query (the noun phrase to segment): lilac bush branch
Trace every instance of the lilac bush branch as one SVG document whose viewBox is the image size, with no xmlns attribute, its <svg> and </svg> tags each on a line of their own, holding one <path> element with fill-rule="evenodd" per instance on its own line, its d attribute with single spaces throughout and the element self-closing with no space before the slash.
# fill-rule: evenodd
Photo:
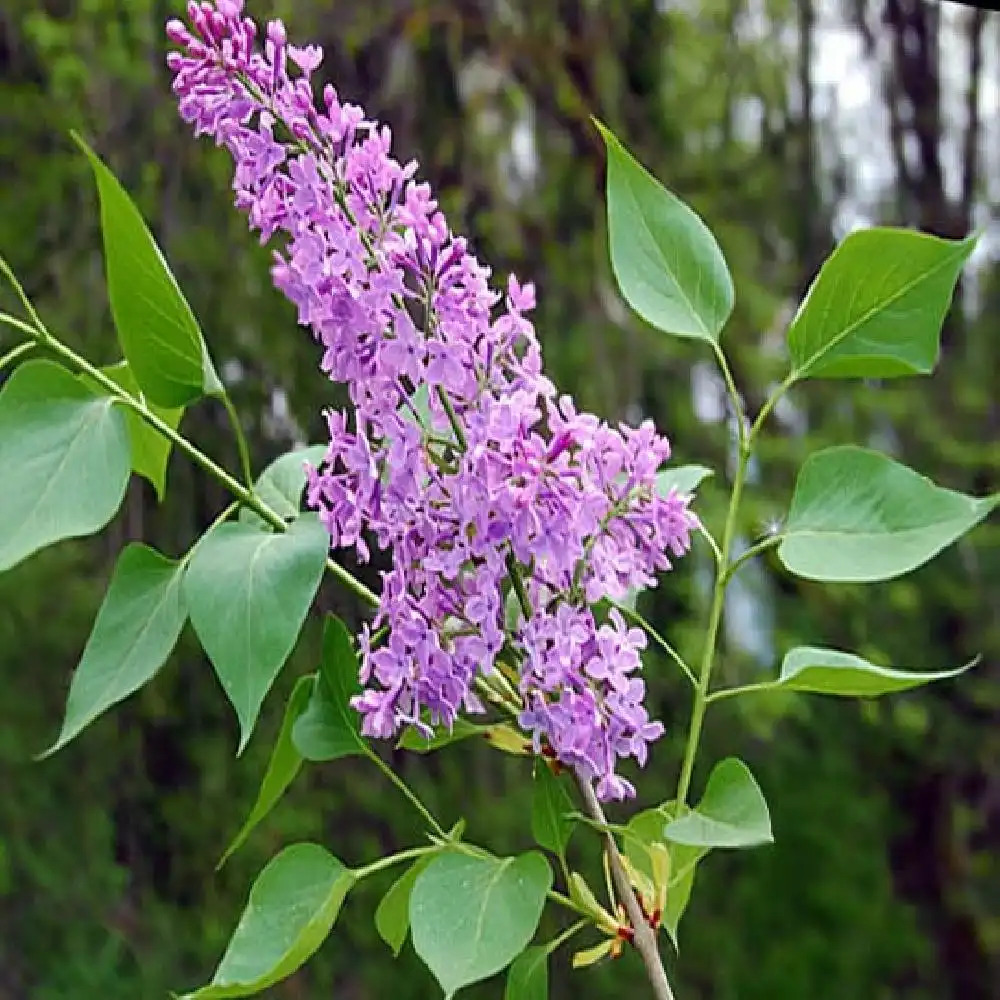
<svg viewBox="0 0 1000 1000">
<path fill-rule="evenodd" d="M 109 395 L 131 410 L 148 425 L 174 445 L 204 471 L 211 475 L 233 495 L 240 504 L 254 511 L 275 530 L 286 531 L 289 525 L 282 517 L 208 455 L 167 423 L 146 403 L 123 388 L 98 367 L 92 364 L 51 333 L 33 308 L 31 313 L 35 326 L 1 312 L 0 321 L 33 337 L 37 345 L 54 353 L 74 371 L 85 374 Z M 366 585 L 333 559 L 328 557 L 326 564 L 328 571 L 369 606 L 376 607 L 379 599 Z M 12 272 L 0 256 L 0 270 L 19 288 Z"/>
<path fill-rule="evenodd" d="M 649 924 L 627 874 L 613 833 L 607 830 L 607 821 L 599 801 L 587 778 L 575 773 L 576 783 L 583 799 L 585 814 L 604 829 L 605 850 L 615 887 L 617 897 L 625 908 L 633 933 L 632 942 L 641 957 L 656 1000 L 675 1000 L 658 948 L 656 934 Z"/>
</svg>

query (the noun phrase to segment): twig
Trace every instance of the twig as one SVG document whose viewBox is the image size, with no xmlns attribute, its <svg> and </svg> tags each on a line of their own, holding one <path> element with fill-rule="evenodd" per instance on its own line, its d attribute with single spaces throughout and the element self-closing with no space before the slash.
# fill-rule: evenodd
<svg viewBox="0 0 1000 1000">
<path fill-rule="evenodd" d="M 614 837 L 608 832 L 605 836 L 608 858 L 618 897 L 625 907 L 634 932 L 633 943 L 642 958 L 656 1000 L 676 1000 L 667 977 L 657 945 L 656 934 L 650 926 L 631 885 Z M 601 806 L 589 781 L 574 772 L 574 776 L 582 796 L 586 813 L 597 823 L 606 826 L 607 822 Z"/>
</svg>

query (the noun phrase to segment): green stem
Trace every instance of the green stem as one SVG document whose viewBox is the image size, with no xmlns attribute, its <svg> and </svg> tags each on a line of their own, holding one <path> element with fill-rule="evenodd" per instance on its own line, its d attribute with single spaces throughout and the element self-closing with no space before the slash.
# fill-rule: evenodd
<svg viewBox="0 0 1000 1000">
<path fill-rule="evenodd" d="M 547 956 L 550 955 L 581 930 L 589 925 L 591 921 L 583 919 L 576 922 L 567 928 L 560 934 L 547 944 L 543 946 Z"/>
<path fill-rule="evenodd" d="M 774 681 L 765 681 L 752 684 L 718 690 L 710 694 L 707 699 L 708 703 L 714 703 L 732 697 L 745 694 L 762 692 L 777 689 L 781 687 L 781 683 Z"/>
<path fill-rule="evenodd" d="M 547 898 L 559 905 L 576 913 L 587 918 L 584 922 L 587 923 L 593 922 L 589 914 L 580 906 L 567 896 L 555 890 L 549 890 L 547 893 Z"/>
<path fill-rule="evenodd" d="M 764 403 L 750 430 L 748 442 L 752 443 L 756 438 L 761 428 L 776 405 L 798 379 L 794 371 L 789 373 L 783 381 Z"/>
<path fill-rule="evenodd" d="M 460 450 L 465 451 L 467 448 L 467 440 L 460 422 L 451 400 L 443 388 L 437 386 L 437 394 L 446 414 Z"/>
<path fill-rule="evenodd" d="M 440 850 L 438 846 L 425 846 L 412 848 L 387 856 L 353 871 L 358 880 L 359 880 L 408 860 L 415 859 Z"/>
<path fill-rule="evenodd" d="M 41 334 L 48 336 L 40 317 L 7 261 L 0 254 L 0 272 L 6 277 L 35 327 L 34 330 L 29 329 L 33 336 L 37 337 Z"/>
<path fill-rule="evenodd" d="M 514 685 L 508 679 L 500 668 L 500 664 L 498 662 L 487 679 L 490 686 L 506 697 L 510 706 L 520 706 L 522 703 L 522 698 L 520 693 Z"/>
<path fill-rule="evenodd" d="M 645 631 L 674 661 L 686 676 L 693 686 L 697 686 L 697 681 L 691 668 L 675 649 L 653 627 L 639 612 L 611 600 L 612 606 L 616 608 L 624 615 Z"/>
<path fill-rule="evenodd" d="M 520 715 L 522 709 L 514 703 L 506 698 L 503 693 L 493 687 L 481 676 L 476 676 L 474 682 L 477 690 L 489 700 L 515 719 Z"/>
<path fill-rule="evenodd" d="M 254 483 L 248 445 L 238 414 L 227 392 L 223 393 L 221 399 L 227 413 L 236 438 L 240 461 L 244 479 L 248 489 L 252 492 Z"/>
<path fill-rule="evenodd" d="M 9 326 L 31 337 L 33 342 L 38 343 L 44 343 L 44 339 L 43 332 L 38 330 L 19 318 L 11 315 L 4 312 L 0 312 L 0 322 L 4 323 Z"/>
<path fill-rule="evenodd" d="M 506 564 L 510 580 L 522 611 L 526 619 L 530 619 L 533 614 L 531 602 L 515 556 L 512 551 L 508 551 L 506 558 Z"/>
<path fill-rule="evenodd" d="M 767 689 L 774 686 L 773 681 L 720 691 L 710 695 L 709 689 L 719 628 L 723 612 L 726 585 L 735 573 L 746 561 L 780 543 L 781 535 L 771 536 L 752 546 L 737 559 L 731 560 L 732 547 L 735 536 L 738 513 L 752 448 L 760 430 L 778 402 L 798 378 L 795 372 L 790 373 L 765 402 L 748 432 L 740 399 L 724 354 L 718 344 L 713 346 L 739 421 L 739 461 L 734 481 L 718 561 L 718 569 L 713 589 L 704 649 L 693 704 L 691 720 L 677 789 L 676 802 L 681 805 L 686 803 L 706 709 L 710 702 L 742 693 Z"/>
<path fill-rule="evenodd" d="M 741 449 L 745 447 L 747 441 L 747 437 L 742 400 L 736 387 L 734 379 L 726 357 L 720 345 L 713 340 L 712 346 L 725 382 L 726 388 L 732 404 L 734 413 L 738 421 L 738 438 Z"/>
<path fill-rule="evenodd" d="M 706 708 L 719 628 L 722 617 L 726 584 L 728 580 L 730 554 L 736 531 L 738 513 L 749 461 L 752 435 L 748 438 L 741 435 L 739 461 L 734 481 L 720 550 L 721 564 L 715 578 L 710 608 L 704 648 L 698 675 L 689 730 L 676 795 L 676 802 L 681 805 L 686 802 L 701 733 Z"/>
<path fill-rule="evenodd" d="M 573 811 L 565 814 L 567 817 L 580 822 L 599 833 L 604 834 L 617 834 L 623 837 L 629 836 L 630 832 L 627 826 L 606 822 L 600 822 L 585 813 L 578 811 Z"/>
<path fill-rule="evenodd" d="M 754 544 L 745 551 L 725 568 L 724 573 L 727 582 L 731 579 L 743 564 L 780 544 L 785 537 L 780 534 L 774 534 Z"/>
<path fill-rule="evenodd" d="M 216 527 L 224 522 L 235 512 L 239 505 L 237 501 L 233 501 L 221 511 L 202 534 L 198 540 L 180 560 L 180 565 L 185 566 L 191 561 L 201 543 Z"/>
<path fill-rule="evenodd" d="M 564 849 L 560 850 L 557 855 L 560 871 L 563 877 L 564 882 L 567 888 L 571 886 L 571 875 Z"/>
<path fill-rule="evenodd" d="M 35 349 L 38 344 L 34 341 L 30 341 L 21 343 L 2 356 L 0 356 L 0 372 L 23 355 Z"/>
<path fill-rule="evenodd" d="M 366 747 L 366 755 L 400 791 L 416 809 L 438 837 L 448 840 L 447 833 L 420 799 L 396 773 L 392 768 L 388 765 L 373 751 Z"/>
<path fill-rule="evenodd" d="M 719 547 L 714 538 L 708 530 L 699 522 L 698 531 L 706 540 L 711 550 L 717 567 L 721 566 L 722 558 Z"/>
<path fill-rule="evenodd" d="M 78 371 L 85 373 L 111 396 L 132 409 L 148 424 L 185 454 L 197 465 L 221 483 L 241 504 L 253 510 L 276 530 L 285 531 L 289 527 L 284 519 L 221 466 L 166 423 L 142 401 L 132 396 L 95 366 L 49 333 L 44 326 L 34 329 L 13 317 L 0 313 L 0 320 L 29 333 L 43 346 L 62 358 Z M 375 593 L 329 557 L 326 564 L 329 571 L 360 598 L 373 607 L 377 607 L 380 601 Z"/>
</svg>

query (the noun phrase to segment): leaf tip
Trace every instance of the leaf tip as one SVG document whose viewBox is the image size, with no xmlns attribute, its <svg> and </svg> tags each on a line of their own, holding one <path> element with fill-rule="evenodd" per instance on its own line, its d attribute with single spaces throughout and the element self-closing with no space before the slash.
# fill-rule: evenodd
<svg viewBox="0 0 1000 1000">
<path fill-rule="evenodd" d="M 252 734 L 254 724 L 256 720 L 252 718 L 246 721 L 246 723 L 241 717 L 240 721 L 240 735 L 235 757 L 237 758 L 241 757 L 245 750 L 248 744 Z"/>
<path fill-rule="evenodd" d="M 46 749 L 32 756 L 31 760 L 35 763 L 40 763 L 48 759 L 54 755 L 66 744 L 60 739 L 55 742 Z"/>
<path fill-rule="evenodd" d="M 75 129 L 70 129 L 68 134 L 73 143 L 77 146 L 78 150 L 90 161 L 92 168 L 102 162 L 80 132 Z"/>
<path fill-rule="evenodd" d="M 982 661 L 983 657 L 983 653 L 977 653 L 974 657 L 954 672 L 956 676 L 963 674 L 970 670 L 975 669 Z"/>
<path fill-rule="evenodd" d="M 239 845 L 236 840 L 225 849 L 225 850 L 217 862 L 214 867 L 214 872 L 218 873 L 222 869 Z"/>
<path fill-rule="evenodd" d="M 74 739 L 79 733 L 79 729 L 67 731 L 65 726 L 54 742 L 48 747 L 31 758 L 33 762 L 40 763 L 50 758 L 60 751 Z"/>
</svg>

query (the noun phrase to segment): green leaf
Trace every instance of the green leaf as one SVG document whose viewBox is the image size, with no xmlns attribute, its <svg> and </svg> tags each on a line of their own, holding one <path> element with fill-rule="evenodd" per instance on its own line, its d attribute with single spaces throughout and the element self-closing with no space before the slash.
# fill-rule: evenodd
<svg viewBox="0 0 1000 1000">
<path fill-rule="evenodd" d="M 789 571 L 803 578 L 827 581 L 870 582 L 891 579 L 919 567 L 986 517 L 1000 502 L 1000 493 L 980 499 L 939 487 L 925 477 L 879 453 L 853 446 L 838 446 L 810 455 L 800 470 L 778 556 Z"/>
<path fill-rule="evenodd" d="M 921 672 L 880 667 L 850 653 L 815 647 L 798 647 L 788 652 L 784 658 L 776 687 L 794 691 L 849 697 L 872 697 L 903 691 L 936 681 L 954 677 L 966 671 L 975 664 L 975 660 L 958 668 L 932 672 Z"/>
<path fill-rule="evenodd" d="M 508 972 L 504 1000 L 548 1000 L 548 948 L 543 946 L 528 947 L 513 963 Z"/>
<path fill-rule="evenodd" d="M 664 912 L 661 916 L 661 924 L 667 931 L 675 948 L 679 949 L 679 924 L 687 908 L 691 895 L 698 862 L 709 851 L 685 845 L 674 844 L 670 846 L 671 875 Z"/>
<path fill-rule="evenodd" d="M 355 881 L 354 874 L 318 844 L 301 843 L 286 848 L 265 867 L 252 887 L 248 903 L 211 983 L 184 998 L 188 1000 L 219 1000 L 251 996 L 286 978 L 298 969 L 322 944 L 335 922 L 345 898 Z"/>
<path fill-rule="evenodd" d="M 632 817 L 627 824 L 627 832 L 624 838 L 624 852 L 634 867 L 652 881 L 654 874 L 648 846 L 661 843 L 666 845 L 670 860 L 670 870 L 665 908 L 660 920 L 677 949 L 679 924 L 689 902 L 698 863 L 709 852 L 708 848 L 666 842 L 664 836 L 664 826 L 673 820 L 674 803 L 670 802 L 653 809 L 644 810 Z"/>
<path fill-rule="evenodd" d="M 457 717 L 450 730 L 444 726 L 434 727 L 434 734 L 430 737 L 426 737 L 413 726 L 407 727 L 397 744 L 398 748 L 420 753 L 427 753 L 475 736 L 488 734 L 493 727 L 489 725 L 475 724 L 462 717 Z"/>
<path fill-rule="evenodd" d="M 574 811 L 574 804 L 562 781 L 555 775 L 544 761 L 536 761 L 534 771 L 531 823 L 532 836 L 540 846 L 562 858 L 574 827 L 574 820 L 566 815 Z"/>
<path fill-rule="evenodd" d="M 416 426 L 427 428 L 433 427 L 433 413 L 430 403 L 430 393 L 427 383 L 421 382 L 407 398 L 406 402 L 402 403 L 397 409 L 397 415 L 406 422 Z"/>
<path fill-rule="evenodd" d="M 519 729 L 507 723 L 495 723 L 487 726 L 484 736 L 491 747 L 505 753 L 516 756 L 529 756 L 532 752 L 532 739 Z"/>
<path fill-rule="evenodd" d="M 660 496 L 666 497 L 672 488 L 681 494 L 692 494 L 704 479 L 714 474 L 710 468 L 696 464 L 664 468 L 656 475 L 657 489 Z"/>
<path fill-rule="evenodd" d="M 951 241 L 904 229 L 876 228 L 851 232 L 822 266 L 787 333 L 794 377 L 894 377 L 932 372 L 938 358 L 940 330 L 963 265 L 974 249 L 977 237 Z"/>
<path fill-rule="evenodd" d="M 550 867 L 541 853 L 534 852 L 503 859 L 448 853 L 437 856 L 417 878 L 410 899 L 410 919 L 414 948 L 443 987 L 447 1000 L 461 987 L 483 980 L 500 971 L 522 952 L 535 933 L 552 879 Z"/>
<path fill-rule="evenodd" d="M 347 627 L 336 617 L 328 616 L 324 626 L 322 658 L 308 707 L 292 728 L 292 742 L 303 758 L 312 761 L 329 761 L 347 756 L 368 754 L 368 748 L 360 732 L 358 712 L 350 705 L 350 698 L 360 692 L 357 657 Z"/>
<path fill-rule="evenodd" d="M 627 823 L 622 836 L 624 853 L 635 868 L 649 879 L 654 877 L 647 849 L 648 845 L 656 843 L 665 843 L 663 832 L 664 826 L 674 819 L 672 802 L 657 807 L 643 810 L 633 815 Z"/>
<path fill-rule="evenodd" d="M 512 633 L 516 630 L 523 616 L 523 610 L 519 599 L 513 586 L 509 586 L 504 601 L 504 626 L 505 630 Z"/>
<path fill-rule="evenodd" d="M 768 808 L 760 789 L 747 766 L 737 758 L 727 758 L 715 766 L 710 775 L 703 798 L 693 811 L 668 823 L 663 831 L 663 836 L 670 841 L 695 847 L 743 848 L 773 842 Z"/>
<path fill-rule="evenodd" d="M 641 317 L 656 328 L 678 336 L 716 342 L 734 304 L 734 289 L 727 265 L 714 237 L 702 220 L 642 167 L 607 128 L 596 122 L 607 147 L 607 202 L 610 251 L 613 270 L 624 298 Z"/>
<path fill-rule="evenodd" d="M 182 407 L 205 394 L 222 394 L 222 386 L 208 356 L 199 325 L 142 216 L 116 177 L 78 134 L 71 134 L 91 164 L 99 194 L 109 300 L 121 347 L 140 387 L 149 400 L 162 407 Z"/>
<path fill-rule="evenodd" d="M 302 495 L 306 483 L 305 462 L 318 466 L 327 452 L 326 445 L 314 445 L 294 450 L 278 457 L 264 471 L 255 484 L 254 491 L 259 499 L 286 520 L 290 520 L 300 515 Z M 242 521 L 259 525 L 264 523 L 256 512 L 248 508 L 242 508 L 238 517 Z"/>
<path fill-rule="evenodd" d="M 394 956 L 398 957 L 409 931 L 409 902 L 416 879 L 431 861 L 431 855 L 419 859 L 401 876 L 395 881 L 378 905 L 375 914 L 375 926 L 380 936 L 393 951 Z"/>
<path fill-rule="evenodd" d="M 0 392 L 0 572 L 11 568 L 35 552 L 58 541 L 93 534 L 108 523 L 122 502 L 129 476 L 130 457 L 125 418 L 109 397 L 95 395 L 67 370 L 48 360 L 31 360 L 17 367 Z"/>
<path fill-rule="evenodd" d="M 313 676 L 306 676 L 298 679 L 287 704 L 280 731 L 267 766 L 255 803 L 245 823 L 223 854 L 217 866 L 217 870 L 244 843 L 251 832 L 270 812 L 299 772 L 303 760 L 292 742 L 292 728 L 307 706 L 313 688 Z"/>
<path fill-rule="evenodd" d="M 166 469 L 172 447 L 171 442 L 148 424 L 130 407 L 123 406 L 130 444 L 132 470 L 146 479 L 152 484 L 159 500 L 163 500 L 166 484 Z M 141 391 L 127 362 L 123 361 L 115 365 L 103 367 L 101 371 L 131 395 L 141 398 Z M 173 430 L 177 429 L 184 412 L 183 408 L 164 408 L 146 400 L 148 408 Z M 87 376 L 81 376 L 84 380 L 102 392 Z"/>
<path fill-rule="evenodd" d="M 72 681 L 62 728 L 57 741 L 42 756 L 51 755 L 64 746 L 101 713 L 130 695 L 154 677 L 173 650 L 187 616 L 182 593 L 183 566 L 142 544 L 134 543 L 126 547 L 118 559 L 108 590 Z"/>
<path fill-rule="evenodd" d="M 322 576 L 329 543 L 328 534 L 315 515 L 309 514 L 293 522 L 286 532 L 269 533 L 250 525 L 232 522 L 219 524 L 198 542 L 184 584 L 193 625 L 238 716 L 241 730 L 240 753 L 246 745 L 266 694 L 294 646 Z"/>
</svg>

